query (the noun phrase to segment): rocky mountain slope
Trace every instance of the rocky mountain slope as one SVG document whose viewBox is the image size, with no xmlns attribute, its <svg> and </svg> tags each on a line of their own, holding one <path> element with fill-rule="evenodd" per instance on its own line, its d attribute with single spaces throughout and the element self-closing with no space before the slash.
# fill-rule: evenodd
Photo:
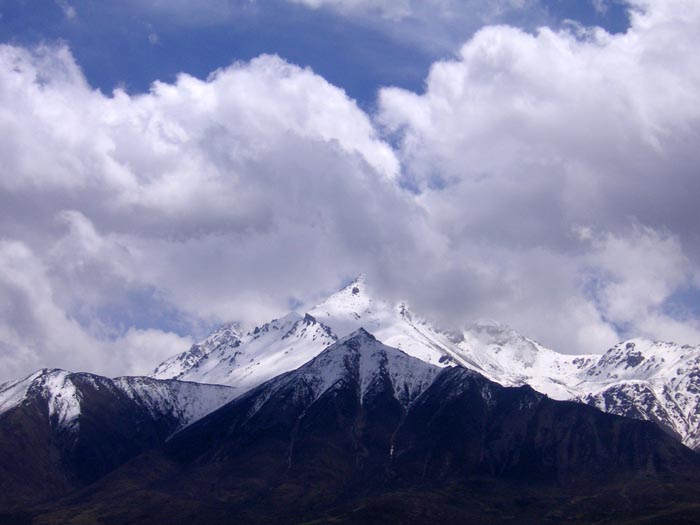
<svg viewBox="0 0 700 525">
<path fill-rule="evenodd" d="M 36 510 L 35 523 L 80 523 L 90 520 L 106 523 L 222 523 L 234 517 L 237 523 L 407 522 L 559 523 L 563 512 L 582 521 L 632 519 L 653 509 L 657 516 L 678 511 L 679 501 L 691 501 L 700 485 L 692 476 L 699 465 L 698 456 L 650 423 L 606 414 L 584 404 L 552 400 L 528 387 L 505 387 L 462 367 L 438 367 L 384 345 L 362 329 L 328 347 L 302 367 L 269 380 L 177 433 L 160 451 L 139 456 L 87 491 Z M 663 494 L 664 500 L 650 499 L 638 507 L 624 491 L 637 495 Z M 684 480 L 683 490 L 675 488 L 674 481 Z M 616 504 L 600 506 L 609 497 Z M 570 505 L 584 505 L 571 514 Z"/>
<path fill-rule="evenodd" d="M 168 436 L 224 404 L 233 397 L 233 390 L 227 387 L 174 381 L 164 381 L 143 377 L 127 377 L 112 379 L 85 373 L 72 373 L 55 369 L 45 369 L 22 380 L 0 386 L 0 507 L 6 508 L 53 498 L 94 481 L 141 452 L 160 445 Z"/>
</svg>

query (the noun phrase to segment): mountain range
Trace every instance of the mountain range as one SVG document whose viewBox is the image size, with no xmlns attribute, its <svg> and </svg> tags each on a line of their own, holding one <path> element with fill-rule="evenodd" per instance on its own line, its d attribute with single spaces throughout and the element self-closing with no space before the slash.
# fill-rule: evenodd
<svg viewBox="0 0 700 525">
<path fill-rule="evenodd" d="M 625 341 L 600 354 L 576 355 L 562 354 L 548 348 L 508 327 L 492 321 L 477 321 L 458 331 L 441 330 L 410 311 L 405 302 L 393 303 L 377 297 L 364 277 L 360 277 L 312 309 L 304 316 L 293 313 L 245 333 L 236 325 L 227 325 L 187 351 L 160 364 L 153 373 L 153 377 L 163 379 L 184 379 L 197 382 L 230 385 L 241 393 L 281 373 L 297 368 L 337 340 L 360 328 L 368 330 L 383 342 L 425 362 L 441 366 L 458 365 L 477 372 L 504 386 L 528 385 L 554 399 L 581 401 L 613 414 L 653 421 L 691 448 L 700 448 L 700 346 L 686 346 L 640 339 Z"/>
<path fill-rule="evenodd" d="M 0 386 L 0 523 L 367 523 L 420 523 L 435 522 L 518 523 L 607 522 L 690 523 L 700 519 L 700 468 L 698 418 L 700 348 L 636 339 L 620 343 L 602 354 L 568 355 L 553 351 L 507 327 L 491 321 L 472 323 L 458 331 L 441 329 L 413 313 L 405 303 L 383 300 L 361 277 L 303 315 L 292 313 L 248 331 L 235 323 L 227 324 L 187 351 L 162 362 L 149 377 L 108 377 L 48 369 Z"/>
</svg>

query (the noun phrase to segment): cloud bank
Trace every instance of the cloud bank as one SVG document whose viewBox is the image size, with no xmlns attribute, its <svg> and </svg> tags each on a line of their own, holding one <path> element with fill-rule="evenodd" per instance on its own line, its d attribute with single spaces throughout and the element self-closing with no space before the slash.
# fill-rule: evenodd
<svg viewBox="0 0 700 525">
<path fill-rule="evenodd" d="M 377 114 L 367 114 L 342 91 L 311 71 L 269 55 L 219 70 L 202 80 L 183 74 L 173 84 L 155 83 L 149 93 L 131 96 L 119 89 L 108 96 L 91 88 L 67 48 L 0 46 L 0 338 L 2 378 L 9 379 L 43 365 L 112 374 L 145 372 L 156 362 L 191 345 L 190 334 L 222 320 L 263 321 L 292 307 L 309 305 L 362 271 L 388 296 L 407 298 L 415 309 L 448 326 L 484 316 L 501 320 L 563 352 L 601 352 L 622 337 L 637 335 L 700 343 L 700 324 L 689 302 L 700 294 L 700 241 L 696 229 L 699 199 L 700 65 L 693 54 L 700 44 L 700 7 L 691 1 L 635 1 L 629 32 L 619 35 L 577 27 L 528 33 L 510 26 L 488 26 L 463 45 L 456 59 L 434 63 L 422 94 L 389 87 L 379 92 Z"/>
</svg>

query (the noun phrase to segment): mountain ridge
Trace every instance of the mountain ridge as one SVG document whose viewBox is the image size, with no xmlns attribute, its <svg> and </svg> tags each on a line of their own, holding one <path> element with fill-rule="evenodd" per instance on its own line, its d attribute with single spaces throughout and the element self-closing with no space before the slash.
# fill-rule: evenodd
<svg viewBox="0 0 700 525">
<path fill-rule="evenodd" d="M 175 434 L 161 449 L 135 458 L 86 491 L 37 510 L 36 523 L 78 523 L 87 519 L 111 523 L 146 521 L 188 524 L 227 522 L 234 516 L 237 523 L 288 523 L 336 521 L 358 523 L 405 522 L 556 523 L 561 513 L 587 521 L 600 514 L 600 503 L 634 487 L 633 493 L 647 497 L 658 492 L 688 499 L 700 489 L 700 481 L 691 481 L 700 461 L 697 455 L 650 423 L 607 414 L 585 404 L 552 400 L 528 386 L 504 387 L 467 368 L 434 366 L 382 343 L 362 328 L 333 344 L 302 366 L 266 381 Z M 676 500 L 649 500 L 640 508 L 619 503 L 604 507 L 609 519 L 638 517 L 646 512 L 677 511 Z M 398 497 L 405 490 L 413 495 L 401 505 L 384 506 L 385 498 Z M 690 479 L 687 489 L 667 489 L 666 480 Z M 452 510 L 445 516 L 445 505 L 432 500 L 449 492 Z M 590 500 L 589 507 L 573 511 L 569 507 L 582 500 Z M 508 503 L 517 492 L 526 504 Z M 381 507 L 383 519 L 366 517 Z"/>
<path fill-rule="evenodd" d="M 296 323 L 305 318 L 323 336 L 313 339 L 305 338 L 303 352 L 295 352 L 295 348 L 282 338 L 250 352 L 256 359 L 270 351 L 275 356 L 272 370 L 276 373 L 292 370 L 337 340 L 359 328 L 366 328 L 384 343 L 402 350 L 414 357 L 440 367 L 458 365 L 477 372 L 505 386 L 529 385 L 554 399 L 581 401 L 611 413 L 655 422 L 693 448 L 700 448 L 700 418 L 693 414 L 700 411 L 700 345 L 694 347 L 655 342 L 640 338 L 625 341 L 600 354 L 570 355 L 556 352 L 506 326 L 493 321 L 476 321 L 457 331 L 442 331 L 411 311 L 405 302 L 393 303 L 379 298 L 364 276 L 361 276 L 314 307 L 305 316 L 290 314 Z M 237 387 L 241 394 L 272 376 L 261 366 L 249 365 L 245 380 L 240 379 L 241 372 L 232 372 L 225 362 L 231 351 L 245 355 L 248 342 L 239 339 L 235 346 L 210 359 L 212 369 L 223 363 L 219 372 L 198 373 L 196 366 L 180 376 L 196 381 L 228 384 Z M 632 386 L 633 381 L 646 381 L 644 387 Z M 639 353 L 642 347 L 648 356 Z"/>
</svg>

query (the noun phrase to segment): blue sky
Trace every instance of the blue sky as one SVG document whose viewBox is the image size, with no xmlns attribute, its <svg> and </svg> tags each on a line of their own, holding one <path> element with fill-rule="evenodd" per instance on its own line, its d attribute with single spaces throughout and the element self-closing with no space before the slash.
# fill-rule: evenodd
<svg viewBox="0 0 700 525">
<path fill-rule="evenodd" d="M 46 365 L 108 374 L 143 373 L 222 322 L 262 323 L 293 308 L 303 311 L 362 272 L 388 298 L 404 301 L 441 326 L 457 327 L 477 318 L 494 318 L 562 352 L 601 352 L 623 338 L 638 336 L 689 343 L 700 343 L 700 239 L 698 235 L 700 100 L 700 5 L 684 0 L 335 0 L 126 0 L 114 3 L 89 0 L 4 0 L 0 5 L 0 313 L 0 368 L 9 379 Z"/>
<path fill-rule="evenodd" d="M 379 87 L 390 85 L 420 91 L 429 68 L 434 61 L 452 56 L 457 48 L 486 22 L 482 17 L 461 17 L 455 23 L 445 19 L 441 35 L 431 35 L 429 47 L 423 40 L 412 38 L 412 33 L 422 29 L 415 19 L 390 20 L 391 32 L 381 23 L 367 24 L 367 18 L 358 15 L 348 16 L 328 8 L 315 9 L 283 1 L 246 1 L 214 2 L 210 10 L 200 7 L 166 7 L 167 2 L 124 2 L 64 1 L 29 2 L 25 0 L 5 0 L 0 9 L 0 40 L 27 46 L 56 42 L 66 42 L 92 85 L 107 93 L 120 85 L 132 93 L 147 91 L 154 80 L 170 82 L 182 71 L 203 79 L 216 69 L 240 60 L 245 61 L 264 53 L 276 54 L 293 63 L 309 67 L 335 85 L 341 87 L 364 107 L 371 107 Z M 544 0 L 527 8 L 512 9 L 487 21 L 495 23 L 510 23 L 531 31 L 541 24 L 559 26 L 569 19 L 585 25 L 598 25 L 612 32 L 625 31 L 629 24 L 624 4 L 611 3 L 601 12 L 588 0 Z"/>
</svg>

